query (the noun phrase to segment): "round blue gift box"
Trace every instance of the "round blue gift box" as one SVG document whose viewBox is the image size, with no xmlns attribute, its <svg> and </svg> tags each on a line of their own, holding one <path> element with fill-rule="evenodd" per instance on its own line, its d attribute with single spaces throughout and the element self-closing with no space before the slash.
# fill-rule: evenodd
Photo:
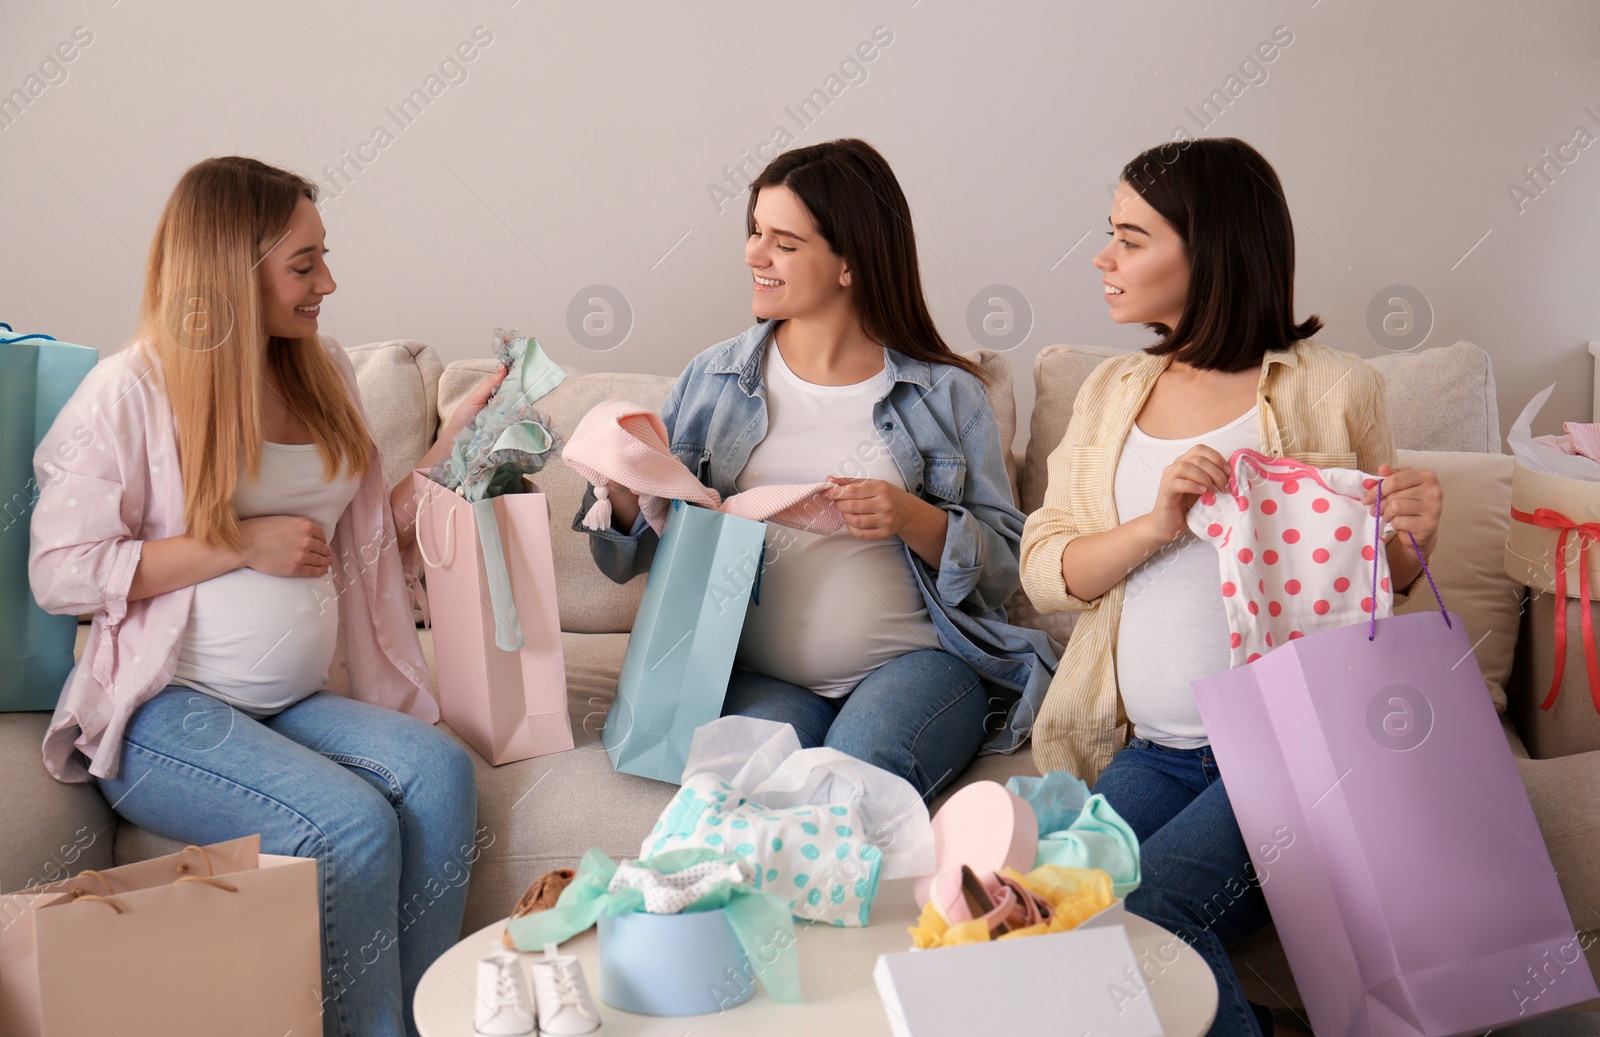
<svg viewBox="0 0 1600 1037">
<path fill-rule="evenodd" d="M 627 1012 L 657 1016 L 707 1015 L 745 1002 L 754 994 L 756 976 L 723 910 L 719 910 L 673 914 L 637 912 L 600 916 L 598 923 L 599 947 L 599 994 L 604 1003 Z"/>
</svg>

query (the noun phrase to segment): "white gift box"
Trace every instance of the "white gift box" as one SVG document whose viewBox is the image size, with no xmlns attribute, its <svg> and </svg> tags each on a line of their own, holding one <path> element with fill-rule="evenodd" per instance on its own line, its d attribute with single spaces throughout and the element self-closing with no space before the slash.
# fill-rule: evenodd
<svg viewBox="0 0 1600 1037">
<path fill-rule="evenodd" d="M 1090 1033 L 1097 1037 L 1165 1037 L 1126 931 L 1123 900 L 1118 900 L 1074 929 L 1060 933 L 880 955 L 873 973 L 894 1037 L 972 1037 L 976 1034 L 1004 1033 L 1011 1037 L 1058 1037 Z"/>
</svg>

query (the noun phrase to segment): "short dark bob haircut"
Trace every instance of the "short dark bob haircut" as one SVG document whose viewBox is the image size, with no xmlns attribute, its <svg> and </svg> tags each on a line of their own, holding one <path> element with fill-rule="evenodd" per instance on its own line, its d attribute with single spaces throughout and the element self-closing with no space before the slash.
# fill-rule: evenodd
<svg viewBox="0 0 1600 1037">
<path fill-rule="evenodd" d="M 1233 138 L 1206 138 L 1171 142 L 1143 152 L 1124 167 L 1120 178 L 1176 229 L 1184 243 L 1191 265 L 1187 304 L 1177 327 L 1149 324 L 1163 339 L 1145 350 L 1151 355 L 1167 356 L 1200 369 L 1234 372 L 1260 365 L 1265 351 L 1286 349 L 1323 329 L 1317 315 L 1295 324 L 1293 296 L 1295 246 L 1291 215 L 1277 174 L 1265 158 L 1247 143 Z"/>
</svg>

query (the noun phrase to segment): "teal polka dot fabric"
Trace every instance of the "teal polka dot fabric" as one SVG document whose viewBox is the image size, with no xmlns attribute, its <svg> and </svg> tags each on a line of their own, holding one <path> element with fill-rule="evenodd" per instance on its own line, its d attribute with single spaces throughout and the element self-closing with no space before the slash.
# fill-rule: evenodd
<svg viewBox="0 0 1600 1037">
<path fill-rule="evenodd" d="M 745 799 L 728 784 L 710 773 L 692 776 L 658 820 L 639 852 L 642 860 L 672 850 L 695 847 L 731 852 L 750 863 L 763 890 L 789 899 L 788 907 L 795 918 L 842 926 L 865 926 L 877 891 L 883 859 L 880 850 L 861 836 L 865 828 L 852 806 L 831 805 L 769 809 Z"/>
</svg>

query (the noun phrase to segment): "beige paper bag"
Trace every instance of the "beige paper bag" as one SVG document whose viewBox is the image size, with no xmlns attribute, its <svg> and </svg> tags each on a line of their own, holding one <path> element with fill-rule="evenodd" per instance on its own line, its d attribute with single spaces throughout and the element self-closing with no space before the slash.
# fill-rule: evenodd
<svg viewBox="0 0 1600 1037">
<path fill-rule="evenodd" d="M 315 859 L 259 854 L 259 836 L 251 836 L 100 872 L 86 872 L 68 880 L 0 897 L 0 1032 L 10 1037 L 168 1037 L 175 1034 L 225 1033 L 242 1037 L 318 1037 L 322 1032 L 321 940 Z"/>
</svg>

